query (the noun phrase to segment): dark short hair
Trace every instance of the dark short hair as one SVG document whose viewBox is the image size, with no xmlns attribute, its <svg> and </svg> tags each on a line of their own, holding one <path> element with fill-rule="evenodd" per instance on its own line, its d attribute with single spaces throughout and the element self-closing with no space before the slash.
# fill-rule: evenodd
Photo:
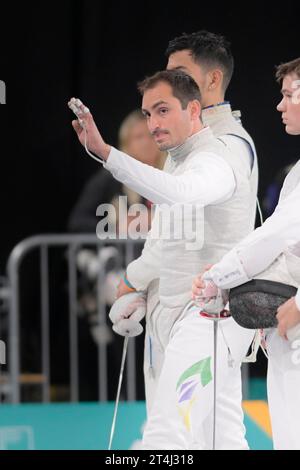
<svg viewBox="0 0 300 470">
<path fill-rule="evenodd" d="M 201 65 L 211 68 L 216 66 L 221 68 L 223 72 L 223 89 L 226 90 L 232 77 L 234 66 L 234 61 L 230 47 L 230 43 L 224 36 L 203 30 L 189 34 L 185 33 L 180 36 L 170 41 L 166 50 L 167 59 L 173 53 L 184 50 L 190 50 L 193 60 Z"/>
<path fill-rule="evenodd" d="M 279 83 L 281 83 L 284 78 L 288 75 L 289 75 L 293 73 L 297 75 L 300 79 L 300 57 L 289 62 L 281 64 L 280 65 L 276 67 L 276 78 Z"/>
<path fill-rule="evenodd" d="M 139 92 L 143 95 L 146 90 L 154 88 L 158 83 L 163 82 L 169 84 L 172 89 L 173 95 L 181 102 L 182 109 L 186 109 L 187 106 L 190 101 L 197 100 L 201 103 L 201 96 L 199 88 L 197 84 L 191 76 L 180 70 L 164 70 L 158 72 L 151 76 L 146 78 L 142 81 L 138 83 L 138 88 Z"/>
</svg>

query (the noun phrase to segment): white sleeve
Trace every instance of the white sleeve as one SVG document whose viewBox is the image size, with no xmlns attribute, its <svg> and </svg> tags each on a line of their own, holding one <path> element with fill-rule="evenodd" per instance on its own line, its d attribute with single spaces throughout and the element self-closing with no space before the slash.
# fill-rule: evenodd
<svg viewBox="0 0 300 470">
<path fill-rule="evenodd" d="M 197 161 L 180 175 L 173 175 L 157 169 L 143 163 L 112 147 L 108 158 L 104 165 L 112 174 L 115 178 L 141 195 L 156 204 L 160 204 L 164 203 L 171 204 L 181 203 L 200 204 L 204 206 L 225 201 L 231 197 L 235 189 L 236 185 L 234 174 L 229 164 L 221 156 L 207 152 L 199 152 L 199 158 L 195 159 Z"/>
<path fill-rule="evenodd" d="M 221 261 L 212 267 L 207 273 L 205 277 L 213 280 L 213 282 L 221 288 L 226 289 L 236 286 L 248 281 L 267 268 L 284 250 L 300 241 L 300 213 L 299 209 L 300 193 L 300 183 L 284 200 L 279 203 L 274 212 L 262 225 L 244 239 L 233 249 L 223 257 Z"/>
<path fill-rule="evenodd" d="M 156 214 L 155 214 L 152 221 L 152 229 L 149 231 L 141 256 L 127 265 L 126 274 L 128 280 L 136 290 L 146 290 L 152 280 L 159 278 L 160 272 L 161 248 L 161 240 L 152 238 L 152 234 L 151 230 L 153 230 L 157 220 Z"/>
<path fill-rule="evenodd" d="M 295 298 L 296 305 L 299 311 L 300 311 L 300 287 L 299 287 L 296 295 Z"/>
</svg>

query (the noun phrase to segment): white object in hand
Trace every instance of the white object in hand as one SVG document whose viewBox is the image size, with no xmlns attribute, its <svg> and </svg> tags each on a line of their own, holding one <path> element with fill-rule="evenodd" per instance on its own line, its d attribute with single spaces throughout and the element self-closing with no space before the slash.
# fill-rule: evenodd
<svg viewBox="0 0 300 470">
<path fill-rule="evenodd" d="M 81 117 L 83 113 L 86 114 L 90 112 L 89 108 L 88 108 L 85 106 L 83 104 L 80 99 L 73 98 L 69 101 L 68 105 L 70 109 L 71 109 L 78 119 L 79 122 L 82 127 L 83 127 L 83 122 L 81 118 L 80 120 L 80 115 Z"/>
</svg>

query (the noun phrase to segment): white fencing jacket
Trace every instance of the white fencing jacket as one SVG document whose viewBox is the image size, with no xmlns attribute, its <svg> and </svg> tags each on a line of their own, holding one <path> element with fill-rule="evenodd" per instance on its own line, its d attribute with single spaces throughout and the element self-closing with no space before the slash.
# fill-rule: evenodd
<svg viewBox="0 0 300 470">
<path fill-rule="evenodd" d="M 273 214 L 258 228 L 241 242 L 208 271 L 205 277 L 212 280 L 219 287 L 225 289 L 231 288 L 244 283 L 254 278 L 267 279 L 286 283 L 299 288 L 300 282 L 300 212 L 299 208 L 300 202 L 300 162 L 299 160 L 287 176 L 280 194 L 279 202 Z M 297 305 L 300 310 L 300 287 L 295 298 Z"/>
</svg>

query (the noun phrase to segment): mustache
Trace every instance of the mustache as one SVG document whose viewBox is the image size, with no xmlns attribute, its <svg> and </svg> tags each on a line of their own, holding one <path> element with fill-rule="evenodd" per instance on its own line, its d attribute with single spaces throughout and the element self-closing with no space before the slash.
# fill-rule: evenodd
<svg viewBox="0 0 300 470">
<path fill-rule="evenodd" d="M 169 131 L 166 129 L 159 129 L 158 131 L 158 129 L 153 131 L 152 130 L 151 135 L 154 136 L 158 135 L 162 133 L 169 134 Z"/>
</svg>

